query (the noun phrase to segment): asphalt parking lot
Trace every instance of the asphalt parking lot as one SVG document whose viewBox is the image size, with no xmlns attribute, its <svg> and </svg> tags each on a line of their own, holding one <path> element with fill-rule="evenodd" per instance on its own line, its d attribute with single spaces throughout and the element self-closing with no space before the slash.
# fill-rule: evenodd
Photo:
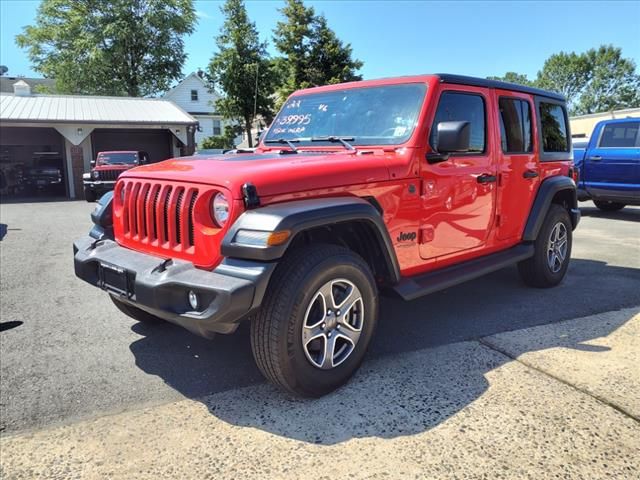
<svg viewBox="0 0 640 480">
<path fill-rule="evenodd" d="M 41 202 L 0 205 L 0 311 L 1 315 L 0 352 L 0 429 L 6 434 L 174 401 L 183 398 L 195 398 L 263 382 L 252 360 L 246 327 L 231 336 L 219 336 L 208 342 L 169 324 L 152 327 L 143 326 L 120 314 L 102 292 L 77 280 L 73 274 L 71 240 L 85 233 L 90 225 L 89 214 L 93 206 L 84 202 Z M 632 306 L 640 305 L 640 208 L 627 208 L 620 213 L 601 213 L 590 204 L 583 204 L 583 219 L 575 235 L 573 258 L 566 280 L 560 287 L 548 290 L 527 289 L 519 280 L 515 268 L 508 268 L 481 279 L 412 302 L 384 299 L 381 305 L 381 323 L 369 359 L 467 340 Z"/>
</svg>

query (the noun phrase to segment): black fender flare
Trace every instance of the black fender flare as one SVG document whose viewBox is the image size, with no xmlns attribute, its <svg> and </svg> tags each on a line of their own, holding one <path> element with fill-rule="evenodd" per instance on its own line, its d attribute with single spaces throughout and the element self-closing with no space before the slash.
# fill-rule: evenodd
<svg viewBox="0 0 640 480">
<path fill-rule="evenodd" d="M 371 226 L 384 256 L 391 279 L 394 283 L 400 280 L 400 270 L 391 239 L 381 214 L 372 204 L 358 197 L 331 197 L 285 202 L 249 210 L 240 215 L 225 235 L 221 247 L 221 252 L 224 257 L 264 261 L 275 261 L 284 255 L 296 235 L 303 231 L 318 227 L 353 221 L 365 222 Z M 275 246 L 255 246 L 235 243 L 236 234 L 240 229 L 268 232 L 288 230 L 291 234 L 285 243 Z"/>
<path fill-rule="evenodd" d="M 570 191 L 570 196 L 569 213 L 571 217 L 572 224 L 574 229 L 576 228 L 580 217 L 580 212 L 577 206 L 576 184 L 570 177 L 560 176 L 554 176 L 543 181 L 540 186 L 530 212 L 522 237 L 523 241 L 535 241 L 541 228 L 548 211 L 553 201 L 554 196 L 561 191 Z"/>
</svg>

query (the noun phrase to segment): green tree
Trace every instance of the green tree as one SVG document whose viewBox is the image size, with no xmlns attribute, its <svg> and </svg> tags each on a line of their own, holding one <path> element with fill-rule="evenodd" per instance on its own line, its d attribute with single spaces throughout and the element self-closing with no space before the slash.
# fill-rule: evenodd
<svg viewBox="0 0 640 480">
<path fill-rule="evenodd" d="M 572 114 L 587 114 L 624 108 L 640 106 L 640 76 L 636 72 L 636 65 L 634 61 L 623 57 L 621 49 L 610 45 L 603 45 L 596 49 L 591 49 L 581 54 L 561 52 L 553 55 L 546 61 L 536 80 L 536 84 L 541 87 L 562 93 L 567 99 Z"/>
<path fill-rule="evenodd" d="M 242 0 L 227 0 L 221 8 L 225 21 L 220 33 L 216 38 L 217 51 L 211 59 L 208 68 L 208 77 L 213 86 L 217 86 L 223 95 L 216 103 L 217 110 L 226 118 L 241 120 L 248 137 L 249 147 L 253 146 L 251 128 L 256 116 L 260 115 L 269 122 L 273 114 L 273 89 L 274 75 L 273 66 L 266 52 L 266 42 L 260 42 L 255 23 L 249 20 L 246 9 Z"/>
<path fill-rule="evenodd" d="M 236 125 L 226 125 L 224 129 L 223 135 L 207 137 L 202 142 L 201 149 L 231 149 L 235 148 L 235 138 L 243 132 L 243 128 Z"/>
<path fill-rule="evenodd" d="M 527 75 L 511 72 L 506 72 L 504 76 L 491 76 L 486 78 L 490 80 L 495 80 L 527 86 L 533 86 L 534 82 L 528 79 Z"/>
<path fill-rule="evenodd" d="M 352 49 L 350 44 L 344 44 L 329 27 L 323 14 L 314 19 L 313 37 L 311 39 L 311 48 L 309 54 L 309 82 L 314 85 L 334 84 L 343 82 L 361 80 L 362 76 L 356 73 L 363 65 L 362 61 L 352 59 Z"/>
<path fill-rule="evenodd" d="M 288 0 L 284 7 L 280 11 L 285 20 L 278 22 L 274 34 L 274 43 L 276 47 L 284 56 L 278 63 L 278 71 L 285 81 L 278 92 L 282 102 L 292 92 L 297 89 L 311 86 L 307 79 L 308 60 L 310 47 L 310 40 L 312 36 L 312 24 L 315 14 L 313 7 L 306 8 L 301 0 Z"/>
<path fill-rule="evenodd" d="M 183 35 L 193 33 L 196 18 L 192 0 L 43 0 L 38 9 L 34 25 L 29 25 L 16 38 L 16 43 L 27 50 L 34 69 L 47 77 L 56 79 L 56 89 L 63 93 L 72 93 L 141 96 L 148 96 L 166 90 L 174 80 L 179 79 L 185 59 Z"/>
<path fill-rule="evenodd" d="M 636 74 L 636 65 L 633 60 L 623 58 L 621 49 L 604 45 L 596 49 L 591 49 L 584 54 L 585 59 L 589 66 L 590 77 L 581 93 L 579 101 L 575 109 L 575 113 L 582 114 L 587 114 L 640 106 L 640 75 Z"/>
<path fill-rule="evenodd" d="M 573 111 L 582 91 L 588 82 L 590 77 L 590 70 L 589 65 L 583 54 L 560 52 L 560 53 L 552 55 L 546 60 L 541 71 L 538 72 L 536 83 L 537 86 L 560 93 L 566 97 L 568 103 L 569 109 Z"/>
<path fill-rule="evenodd" d="M 356 72 L 364 65 L 361 61 L 352 58 L 352 47 L 348 44 L 344 44 L 329 27 L 326 18 L 322 15 L 317 15 L 312 7 L 306 7 L 302 0 L 287 0 L 286 4 L 280 11 L 285 19 L 279 22 L 274 32 L 274 42 L 277 49 L 284 56 L 284 61 L 279 64 L 281 74 L 285 80 L 278 92 L 280 101 L 284 101 L 289 94 L 300 88 L 359 80 L 363 77 Z"/>
</svg>

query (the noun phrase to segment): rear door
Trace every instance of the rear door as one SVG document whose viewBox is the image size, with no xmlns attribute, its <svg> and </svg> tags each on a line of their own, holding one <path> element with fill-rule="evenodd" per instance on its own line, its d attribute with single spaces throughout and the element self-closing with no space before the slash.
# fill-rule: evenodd
<svg viewBox="0 0 640 480">
<path fill-rule="evenodd" d="M 491 129 L 495 123 L 491 96 L 486 88 L 457 85 L 443 86 L 432 123 L 429 144 L 435 150 L 435 133 L 439 122 L 452 121 L 466 121 L 470 122 L 471 150 L 467 153 L 451 154 L 448 160 L 437 164 L 422 163 L 423 193 L 423 204 L 420 241 L 420 254 L 423 259 L 449 256 L 483 247 L 491 229 L 495 205 L 495 187 L 497 179 L 497 167 L 495 163 L 495 146 Z"/>
<path fill-rule="evenodd" d="M 496 90 L 496 104 L 498 108 L 499 136 L 499 179 L 497 207 L 497 235 L 499 239 L 519 238 L 522 231 L 540 182 L 539 164 L 535 153 L 534 140 L 537 136 L 535 130 L 535 122 L 533 117 L 534 105 L 529 95 L 512 91 Z"/>
<path fill-rule="evenodd" d="M 612 122 L 604 125 L 594 147 L 588 150 L 584 163 L 584 176 L 585 186 L 590 195 L 595 198 L 637 199 L 639 195 L 640 183 L 640 120 L 636 121 Z"/>
</svg>

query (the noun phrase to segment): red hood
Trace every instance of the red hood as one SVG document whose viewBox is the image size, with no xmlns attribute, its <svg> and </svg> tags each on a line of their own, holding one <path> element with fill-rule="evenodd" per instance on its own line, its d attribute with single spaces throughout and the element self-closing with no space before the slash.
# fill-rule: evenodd
<svg viewBox="0 0 640 480">
<path fill-rule="evenodd" d="M 104 164 L 99 164 L 94 167 L 93 170 L 99 171 L 114 170 L 122 170 L 120 171 L 128 170 L 136 166 L 134 165 L 124 165 Z"/>
<path fill-rule="evenodd" d="M 268 197 L 273 195 L 317 189 L 384 181 L 389 180 L 389 173 L 386 154 L 380 151 L 369 154 L 333 153 L 321 153 L 305 152 L 282 155 L 277 152 L 267 151 L 262 153 L 217 155 L 206 158 L 193 159 L 186 157 L 138 167 L 132 169 L 122 174 L 119 178 L 142 178 L 206 184 L 224 187 L 231 191 L 235 199 L 242 198 L 241 187 L 244 183 L 250 182 L 255 185 L 260 196 Z"/>
</svg>

